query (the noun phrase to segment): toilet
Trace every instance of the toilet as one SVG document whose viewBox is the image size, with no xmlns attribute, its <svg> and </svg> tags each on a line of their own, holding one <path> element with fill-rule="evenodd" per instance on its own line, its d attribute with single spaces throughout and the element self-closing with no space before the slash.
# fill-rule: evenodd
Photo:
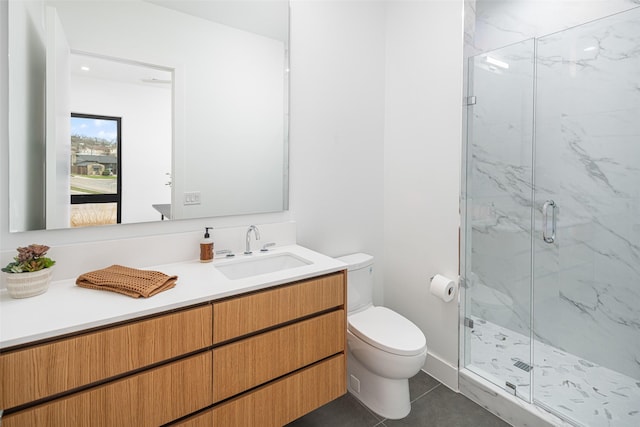
<svg viewBox="0 0 640 427">
<path fill-rule="evenodd" d="M 426 338 L 420 329 L 413 323 L 399 314 L 385 307 L 374 306 L 372 301 L 373 281 L 373 256 L 366 254 L 358 253 L 337 258 L 347 265 L 347 301 L 348 309 L 347 344 L 348 348 L 347 365 L 347 383 L 349 392 L 374 412 L 387 419 L 398 419 L 406 417 L 411 409 L 408 379 L 418 373 L 423 366 L 427 355 Z"/>
</svg>

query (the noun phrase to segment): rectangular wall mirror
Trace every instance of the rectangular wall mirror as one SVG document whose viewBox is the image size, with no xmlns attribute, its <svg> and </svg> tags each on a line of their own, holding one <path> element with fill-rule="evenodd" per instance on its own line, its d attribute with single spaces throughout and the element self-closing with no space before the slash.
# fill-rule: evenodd
<svg viewBox="0 0 640 427">
<path fill-rule="evenodd" d="M 9 0 L 8 5 L 10 198 L 10 232 L 275 212 L 288 209 L 288 167 L 289 3 L 281 0 L 234 1 L 230 0 Z"/>
</svg>

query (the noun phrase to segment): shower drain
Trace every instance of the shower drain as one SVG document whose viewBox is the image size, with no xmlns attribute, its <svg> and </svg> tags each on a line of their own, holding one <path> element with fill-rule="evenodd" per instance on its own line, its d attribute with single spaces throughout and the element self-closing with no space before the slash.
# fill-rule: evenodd
<svg viewBox="0 0 640 427">
<path fill-rule="evenodd" d="M 523 370 L 529 373 L 532 368 L 532 366 L 522 361 L 516 361 L 514 364 L 514 366 Z"/>
</svg>

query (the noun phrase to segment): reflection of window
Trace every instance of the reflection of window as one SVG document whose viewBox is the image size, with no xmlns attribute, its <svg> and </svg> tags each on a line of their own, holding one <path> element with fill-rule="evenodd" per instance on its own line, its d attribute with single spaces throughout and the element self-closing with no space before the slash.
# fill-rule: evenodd
<svg viewBox="0 0 640 427">
<path fill-rule="evenodd" d="M 94 212 L 90 215 L 79 215 L 77 220 L 72 225 L 77 227 L 95 224 L 96 217 L 100 216 L 100 224 L 121 223 L 121 118 L 86 114 L 71 113 L 71 205 L 77 205 L 90 204 L 90 210 L 72 206 L 72 211 L 87 212 Z"/>
</svg>

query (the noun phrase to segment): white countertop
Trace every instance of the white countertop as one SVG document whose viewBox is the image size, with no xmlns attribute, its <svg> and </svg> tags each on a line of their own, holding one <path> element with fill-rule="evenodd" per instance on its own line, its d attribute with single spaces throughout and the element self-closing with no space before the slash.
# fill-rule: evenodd
<svg viewBox="0 0 640 427">
<path fill-rule="evenodd" d="M 75 285 L 75 278 L 51 282 L 47 292 L 38 296 L 22 299 L 12 299 L 4 289 L 0 293 L 0 348 L 6 348 L 139 317 L 252 291 L 346 269 L 345 263 L 297 245 L 291 245 L 272 249 L 267 253 L 257 252 L 250 256 L 255 258 L 281 253 L 290 253 L 309 260 L 311 264 L 286 270 L 235 280 L 228 280 L 215 266 L 232 261 L 224 257 L 209 263 L 202 263 L 197 260 L 149 267 L 144 269 L 160 271 L 168 275 L 178 275 L 176 287 L 148 298 L 132 298 L 118 293 L 82 288 Z M 233 259 L 244 258 L 243 253 Z"/>
</svg>

